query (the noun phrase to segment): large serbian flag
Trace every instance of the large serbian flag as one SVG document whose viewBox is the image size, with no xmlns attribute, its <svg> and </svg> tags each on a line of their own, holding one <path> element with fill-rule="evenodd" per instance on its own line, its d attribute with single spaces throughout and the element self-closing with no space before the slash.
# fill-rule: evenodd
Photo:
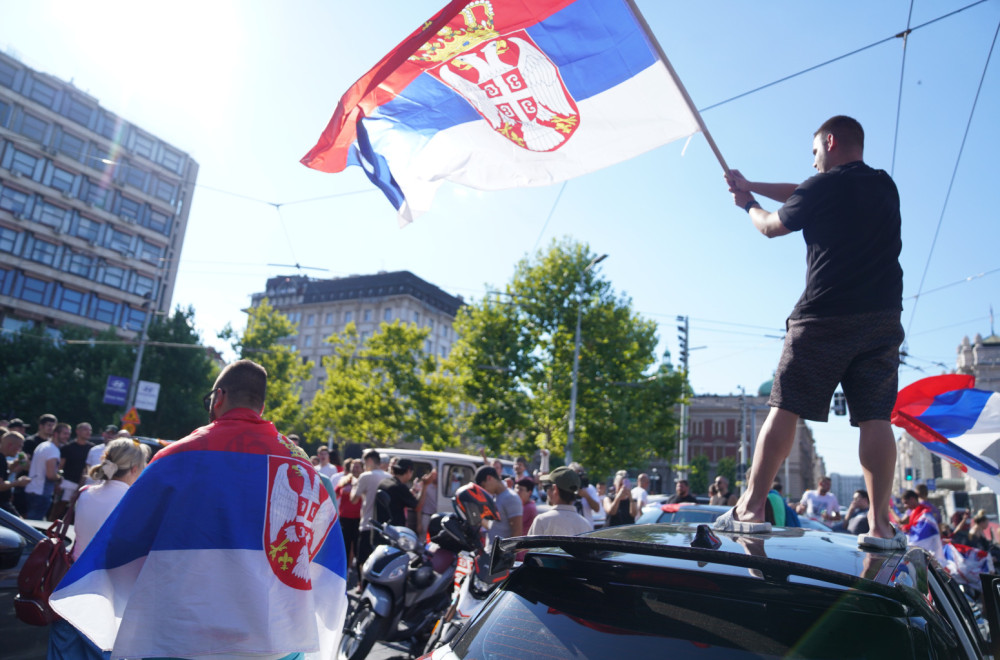
<svg viewBox="0 0 1000 660">
<path fill-rule="evenodd" d="M 454 0 L 395 48 L 345 93 L 317 145 L 301 160 L 306 166 L 326 172 L 340 172 L 350 165 L 359 165 L 396 207 L 404 224 L 429 209 L 436 189 L 445 180 L 478 189 L 490 190 L 552 184 L 611 165 L 699 131 L 700 119 L 631 0 Z"/>
<path fill-rule="evenodd" d="M 302 652 L 308 657 L 334 658 L 347 609 L 345 552 L 336 507 L 314 467 L 274 427 L 247 409 L 237 409 L 160 452 L 135 482 L 69 572 L 50 601 L 57 612 L 113 658 L 181 657 L 186 658 L 248 656 L 275 659 Z"/>
<path fill-rule="evenodd" d="M 893 424 L 904 429 L 928 449 L 960 468 L 978 481 L 996 492 L 1000 491 L 1000 393 L 973 389 L 974 376 L 953 374 L 924 378 L 899 391 L 891 419 Z"/>
</svg>

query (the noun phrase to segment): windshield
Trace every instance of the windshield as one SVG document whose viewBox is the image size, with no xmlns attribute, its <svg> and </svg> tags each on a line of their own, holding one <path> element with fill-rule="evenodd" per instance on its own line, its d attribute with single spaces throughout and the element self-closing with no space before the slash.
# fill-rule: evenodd
<svg viewBox="0 0 1000 660">
<path fill-rule="evenodd" d="M 789 589 L 770 590 L 781 596 L 763 598 L 759 583 L 741 593 L 730 576 L 724 584 L 710 574 L 665 573 L 653 578 L 654 570 L 632 570 L 615 574 L 582 576 L 578 571 L 552 570 L 526 564 L 513 575 L 506 588 L 457 639 L 452 649 L 458 657 L 479 660 L 644 657 L 736 658 L 740 657 L 865 658 L 907 657 L 912 648 L 905 618 L 880 614 L 877 603 L 858 608 L 859 598 L 831 592 L 819 601 L 816 596 L 822 590 L 810 589 L 797 599 Z"/>
</svg>

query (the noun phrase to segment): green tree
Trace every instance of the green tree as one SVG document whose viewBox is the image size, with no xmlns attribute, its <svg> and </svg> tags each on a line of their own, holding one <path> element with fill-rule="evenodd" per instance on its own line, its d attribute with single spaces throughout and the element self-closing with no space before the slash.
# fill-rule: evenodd
<svg viewBox="0 0 1000 660">
<path fill-rule="evenodd" d="M 735 459 L 728 457 L 723 457 L 716 463 L 716 475 L 720 475 L 726 478 L 731 486 L 735 489 L 737 482 L 737 465 Z"/>
<path fill-rule="evenodd" d="M 688 479 L 691 492 L 697 494 L 704 494 L 708 492 L 709 480 L 710 462 L 707 456 L 703 454 L 699 454 L 691 459 L 690 469 Z"/>
<path fill-rule="evenodd" d="M 294 349 L 282 341 L 297 334 L 297 324 L 272 306 L 265 297 L 259 305 L 249 308 L 246 330 L 239 337 L 229 324 L 219 333 L 219 337 L 229 341 L 241 359 L 250 359 L 264 367 L 268 374 L 268 386 L 263 417 L 274 423 L 282 433 L 303 433 L 305 429 L 305 410 L 301 400 L 302 382 L 310 377 L 314 363 L 302 360 Z"/>
<path fill-rule="evenodd" d="M 349 323 L 341 333 L 332 335 L 326 341 L 333 346 L 333 354 L 323 359 L 327 378 L 314 400 L 309 414 L 309 424 L 312 434 L 331 434 L 344 442 L 366 442 L 381 446 L 392 445 L 402 440 L 421 440 L 426 448 L 438 449 L 455 445 L 455 435 L 449 412 L 454 397 L 452 379 L 442 371 L 439 360 L 422 352 L 429 330 L 397 321 L 391 324 L 382 323 L 378 332 L 362 341 L 354 323 Z"/>
<path fill-rule="evenodd" d="M 673 409 L 683 390 L 683 377 L 665 364 L 657 370 L 655 324 L 636 315 L 627 296 L 614 294 L 610 284 L 587 267 L 594 257 L 586 245 L 566 239 L 518 263 L 501 299 L 492 297 L 460 310 L 456 323 L 458 338 L 452 354 L 464 398 L 469 402 L 468 430 L 494 452 L 522 453 L 532 451 L 541 442 L 554 452 L 565 453 L 577 311 L 582 313 L 574 459 L 581 461 L 597 479 L 611 474 L 618 468 L 643 465 L 652 455 L 667 456 L 675 445 L 676 425 Z"/>
</svg>

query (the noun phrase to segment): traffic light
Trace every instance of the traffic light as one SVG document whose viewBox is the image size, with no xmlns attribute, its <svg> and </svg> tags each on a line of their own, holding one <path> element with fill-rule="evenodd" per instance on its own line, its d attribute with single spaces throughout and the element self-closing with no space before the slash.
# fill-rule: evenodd
<svg viewBox="0 0 1000 660">
<path fill-rule="evenodd" d="M 845 394 L 839 391 L 834 393 L 833 404 L 833 410 L 835 415 L 840 416 L 844 416 L 847 414 Z"/>
<path fill-rule="evenodd" d="M 905 480 L 908 482 L 912 482 L 914 479 L 914 469 L 908 466 L 905 470 Z"/>
<path fill-rule="evenodd" d="M 677 316 L 677 322 L 683 322 L 683 325 L 678 325 L 679 359 L 682 370 L 685 374 L 688 370 L 688 360 L 689 356 L 688 345 L 689 326 L 688 317 L 684 316 Z"/>
</svg>

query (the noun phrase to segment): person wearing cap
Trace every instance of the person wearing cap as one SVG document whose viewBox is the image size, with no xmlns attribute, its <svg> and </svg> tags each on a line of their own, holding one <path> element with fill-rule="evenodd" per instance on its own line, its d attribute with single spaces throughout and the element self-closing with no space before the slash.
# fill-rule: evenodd
<svg viewBox="0 0 1000 660">
<path fill-rule="evenodd" d="M 592 530 L 592 525 L 576 511 L 574 504 L 581 485 L 580 477 L 575 471 L 567 467 L 560 467 L 541 477 L 540 484 L 546 491 L 548 500 L 552 508 L 536 517 L 528 532 L 528 536 L 545 536 L 560 535 L 573 536 Z"/>
<path fill-rule="evenodd" d="M 393 526 L 406 526 L 406 509 L 416 509 L 420 500 L 414 495 L 409 484 L 412 479 L 414 471 L 414 465 L 412 460 L 405 458 L 399 458 L 390 467 L 393 476 L 387 477 L 380 482 L 378 488 L 379 492 L 385 491 L 389 496 L 389 501 L 387 511 L 376 499 L 377 519 L 381 522 L 386 522 Z M 425 494 L 421 492 L 421 497 Z"/>
<path fill-rule="evenodd" d="M 475 474 L 474 481 L 492 495 L 500 514 L 500 519 L 491 521 L 487 533 L 487 547 L 497 538 L 507 538 L 523 536 L 523 506 L 519 497 L 506 487 L 495 467 L 487 465 L 479 468 Z"/>
</svg>

